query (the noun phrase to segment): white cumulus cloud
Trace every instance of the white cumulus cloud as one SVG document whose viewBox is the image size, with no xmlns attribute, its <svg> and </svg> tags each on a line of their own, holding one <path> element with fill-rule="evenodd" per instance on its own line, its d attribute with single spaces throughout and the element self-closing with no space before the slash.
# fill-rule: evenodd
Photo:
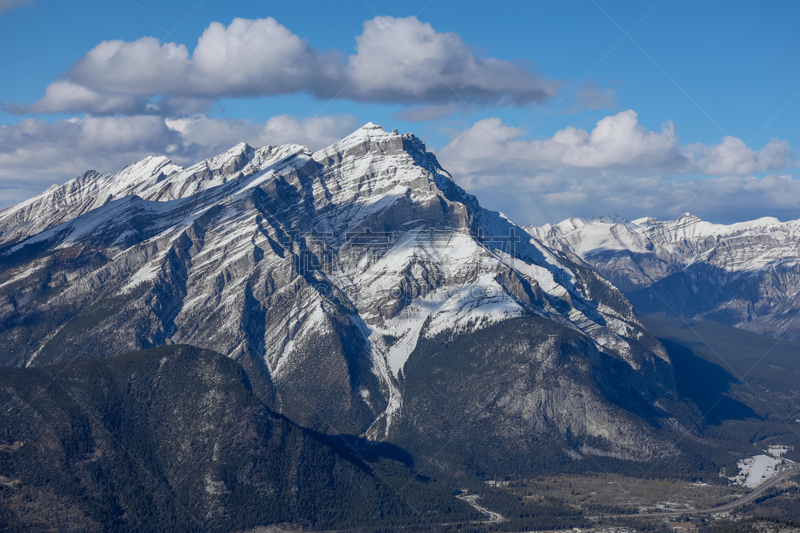
<svg viewBox="0 0 800 533">
<path fill-rule="evenodd" d="M 524 130 L 503 124 L 500 119 L 492 118 L 479 121 L 441 150 L 441 159 L 457 172 L 465 174 L 500 173 L 528 174 L 538 169 L 584 168 L 599 169 L 620 169 L 658 171 L 682 171 L 690 165 L 690 159 L 682 153 L 672 122 L 665 123 L 660 132 L 647 131 L 639 122 L 637 114 L 632 109 L 601 119 L 591 132 L 571 127 L 558 131 L 553 137 L 542 140 L 524 140 Z"/>
<path fill-rule="evenodd" d="M 541 223 L 559 221 L 570 216 L 585 217 L 615 213 L 632 218 L 651 216 L 671 218 L 687 211 L 712 219 L 732 221 L 769 215 L 795 219 L 800 209 L 800 181 L 789 176 L 772 174 L 765 177 L 756 177 L 748 174 L 768 171 L 775 172 L 793 165 L 792 153 L 786 141 L 773 140 L 759 151 L 749 148 L 739 138 L 725 137 L 719 145 L 682 145 L 671 122 L 664 123 L 660 131 L 649 131 L 640 124 L 636 113 L 630 110 L 601 119 L 591 132 L 569 126 L 544 140 L 526 140 L 524 130 L 505 124 L 498 118 L 480 120 L 462 132 L 438 152 L 439 160 L 460 184 L 492 208 L 501 210 L 520 223 Z"/>
<path fill-rule="evenodd" d="M 771 140 L 765 147 L 757 151 L 745 145 L 743 140 L 727 135 L 719 145 L 709 147 L 701 144 L 697 144 L 689 147 L 690 152 L 699 158 L 697 165 L 698 170 L 705 174 L 714 175 L 728 174 L 737 175 L 743 175 L 758 172 L 779 170 L 787 167 L 792 164 L 791 150 L 787 142 L 775 139 Z"/>
<path fill-rule="evenodd" d="M 365 23 L 363 32 L 357 39 L 357 53 L 348 58 L 349 79 L 354 81 L 347 88 L 347 94 L 358 100 L 410 103 L 438 103 L 467 101 L 487 105 L 524 105 L 545 100 L 555 95 L 561 83 L 539 76 L 524 65 L 492 58 L 482 59 L 453 32 L 437 32 L 430 24 L 421 22 L 415 18 L 378 17 Z"/>
<path fill-rule="evenodd" d="M 164 43 L 153 37 L 143 37 L 131 42 L 115 40 L 101 42 L 70 67 L 62 78 L 48 86 L 43 97 L 29 106 L 19 106 L 18 111 L 34 113 L 80 112 L 137 114 L 190 115 L 207 109 L 213 102 L 226 97 L 249 97 L 304 93 L 320 98 L 342 98 L 357 101 L 440 106 L 450 104 L 488 106 L 524 105 L 547 100 L 557 93 L 561 83 L 542 77 L 527 64 L 478 56 L 456 33 L 439 31 L 415 18 L 377 17 L 364 23 L 363 33 L 356 37 L 356 53 L 347 57 L 340 51 L 320 52 L 272 18 L 252 20 L 236 18 L 227 27 L 215 21 L 204 30 L 192 54 L 184 44 Z"/>
</svg>

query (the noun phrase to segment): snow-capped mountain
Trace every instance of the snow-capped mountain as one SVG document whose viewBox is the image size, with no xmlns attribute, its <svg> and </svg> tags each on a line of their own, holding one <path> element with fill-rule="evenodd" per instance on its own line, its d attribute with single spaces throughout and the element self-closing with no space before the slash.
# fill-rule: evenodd
<svg viewBox="0 0 800 533">
<path fill-rule="evenodd" d="M 134 349 L 180 342 L 214 350 L 241 361 L 259 393 L 274 408 L 300 423 L 328 432 L 352 432 L 378 439 L 400 439 L 403 428 L 427 426 L 437 433 L 459 416 L 467 427 L 493 413 L 490 426 L 504 442 L 530 442 L 530 431 L 599 439 L 591 447 L 569 453 L 607 453 L 638 459 L 672 452 L 668 444 L 649 437 L 651 425 L 671 418 L 657 402 L 673 395 L 672 369 L 663 347 L 640 325 L 624 295 L 592 271 L 543 245 L 501 214 L 481 208 L 476 198 L 462 191 L 417 137 L 367 124 L 341 141 L 315 153 L 296 145 L 255 149 L 243 144 L 217 157 L 184 170 L 163 158 L 149 158 L 111 175 L 90 173 L 0 213 L 0 230 L 6 245 L 0 252 L 0 338 L 6 347 L 2 363 L 24 366 L 117 354 Z M 481 345 L 480 365 L 468 364 L 466 354 L 442 366 L 438 357 L 471 336 L 488 330 L 499 332 Z M 471 392 L 466 385 L 480 375 L 480 387 L 450 414 L 430 412 L 432 394 L 454 389 L 447 402 Z"/>
<path fill-rule="evenodd" d="M 664 221 L 646 217 L 630 222 L 617 216 L 587 219 L 568 219 L 554 226 L 525 227 L 529 233 L 555 249 L 576 255 L 625 292 L 637 308 L 643 311 L 723 322 L 757 332 L 790 339 L 800 339 L 800 308 L 797 297 L 800 290 L 800 221 L 781 222 L 773 217 L 728 225 L 712 224 L 687 213 L 674 220 Z"/>
<path fill-rule="evenodd" d="M 292 145 L 254 149 L 243 142 L 226 152 L 185 169 L 175 164 L 167 157 L 148 157 L 112 174 L 102 175 L 92 170 L 61 185 L 53 185 L 42 194 L 0 212 L 0 246 L 23 239 L 67 221 L 116 199 L 134 195 L 146 200 L 157 201 L 167 201 L 190 196 L 198 192 L 234 181 L 245 179 L 279 161 L 305 150 L 304 146 Z"/>
</svg>

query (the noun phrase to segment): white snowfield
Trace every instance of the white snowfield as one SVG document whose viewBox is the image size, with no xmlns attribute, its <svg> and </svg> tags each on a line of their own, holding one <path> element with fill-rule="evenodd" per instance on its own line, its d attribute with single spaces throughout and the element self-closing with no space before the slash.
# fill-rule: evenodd
<svg viewBox="0 0 800 533">
<path fill-rule="evenodd" d="M 476 199 L 459 188 L 412 134 L 389 133 L 371 122 L 339 142 L 315 153 L 296 145 L 256 148 L 241 144 L 216 157 L 183 170 L 165 158 L 147 158 L 112 175 L 87 174 L 0 213 L 0 243 L 11 243 L 4 253 L 15 253 L 34 243 L 52 243 L 56 250 L 67 250 L 114 235 L 110 253 L 114 263 L 71 274 L 70 287 L 57 298 L 88 298 L 100 285 L 119 287 L 117 295 L 131 295 L 149 284 L 173 283 L 176 257 L 186 266 L 162 335 L 171 343 L 187 343 L 211 348 L 236 358 L 256 353 L 276 384 L 293 379 L 307 363 L 308 341 L 350 326 L 362 336 L 381 390 L 362 388 L 356 395 L 372 409 L 377 396 L 383 395 L 387 404 L 381 422 L 386 433 L 402 403 L 399 381 L 404 365 L 422 337 L 472 331 L 515 317 L 540 315 L 585 335 L 598 349 L 623 359 L 638 371 L 645 358 L 667 358 L 657 343 L 648 354 L 630 347 L 647 334 L 630 309 L 595 301 L 588 288 L 558 256 L 501 214 L 480 208 Z M 18 283 L 30 270 L 0 276 L 0 283 Z M 211 316 L 222 317 L 215 328 L 196 327 Z M 381 240 L 380 245 L 357 243 L 349 235 Z M 607 281 L 592 277 L 606 292 L 617 292 Z M 255 321 L 270 322 L 262 332 Z"/>
<path fill-rule="evenodd" d="M 741 460 L 738 464 L 738 475 L 730 478 L 734 484 L 745 486 L 749 488 L 756 488 L 764 482 L 774 476 L 777 472 L 776 467 L 780 464 L 781 460 L 765 455 L 759 455 Z"/>
<path fill-rule="evenodd" d="M 778 466 L 791 461 L 780 458 L 789 450 L 786 446 L 779 446 L 771 446 L 765 451 L 766 453 L 743 459 L 738 462 L 738 468 L 737 475 L 730 478 L 731 483 L 754 489 L 775 476 L 778 472 Z"/>
</svg>

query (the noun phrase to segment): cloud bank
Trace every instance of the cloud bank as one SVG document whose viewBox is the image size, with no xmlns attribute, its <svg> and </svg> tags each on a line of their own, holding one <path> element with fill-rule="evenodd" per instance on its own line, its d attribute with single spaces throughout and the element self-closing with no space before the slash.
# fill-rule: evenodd
<svg viewBox="0 0 800 533">
<path fill-rule="evenodd" d="M 520 106 L 543 102 L 556 95 L 561 83 L 541 76 L 526 63 L 479 57 L 456 33 L 439 31 L 415 18 L 377 17 L 364 23 L 362 35 L 356 37 L 356 53 L 347 57 L 340 51 L 320 52 L 272 18 L 252 20 L 236 18 L 228 27 L 216 21 L 206 28 L 192 53 L 183 44 L 162 43 L 155 37 L 144 37 L 132 42 L 117 40 L 101 42 L 70 67 L 62 78 L 48 86 L 44 96 L 33 104 L 17 106 L 17 112 L 37 114 L 63 113 L 190 115 L 203 112 L 221 98 L 305 94 L 324 99 L 345 99 L 362 102 L 444 106 L 450 104 L 491 107 Z"/>
<path fill-rule="evenodd" d="M 438 155 L 443 166 L 452 172 L 460 184 L 486 201 L 489 206 L 502 210 L 514 220 L 523 223 L 541 223 L 558 221 L 571 216 L 588 217 L 616 212 L 629 217 L 653 216 L 671 218 L 687 211 L 717 220 L 731 221 L 768 215 L 796 218 L 800 212 L 800 180 L 776 173 L 794 165 L 791 149 L 785 141 L 774 139 L 758 152 L 747 146 L 740 138 L 726 137 L 717 145 L 682 145 L 671 122 L 662 125 L 661 131 L 649 131 L 640 124 L 636 112 L 629 110 L 601 119 L 591 132 L 569 127 L 544 140 L 524 140 L 525 132 L 494 118 L 479 121 L 441 149 Z M 755 177 L 749 174 L 772 171 L 769 176 Z"/>
</svg>

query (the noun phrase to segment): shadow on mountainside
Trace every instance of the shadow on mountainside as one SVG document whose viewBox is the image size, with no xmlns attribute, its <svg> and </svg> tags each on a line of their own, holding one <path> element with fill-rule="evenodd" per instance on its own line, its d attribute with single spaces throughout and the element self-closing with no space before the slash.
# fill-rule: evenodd
<svg viewBox="0 0 800 533">
<path fill-rule="evenodd" d="M 743 420 L 749 418 L 761 418 L 750 407 L 736 400 L 729 396 L 733 386 L 738 383 L 737 379 L 721 367 L 704 359 L 697 355 L 689 348 L 665 339 L 660 339 L 667 350 L 672 361 L 676 377 L 677 392 L 682 398 L 693 401 L 704 415 L 707 422 L 711 424 L 718 425 L 726 420 Z"/>
</svg>

